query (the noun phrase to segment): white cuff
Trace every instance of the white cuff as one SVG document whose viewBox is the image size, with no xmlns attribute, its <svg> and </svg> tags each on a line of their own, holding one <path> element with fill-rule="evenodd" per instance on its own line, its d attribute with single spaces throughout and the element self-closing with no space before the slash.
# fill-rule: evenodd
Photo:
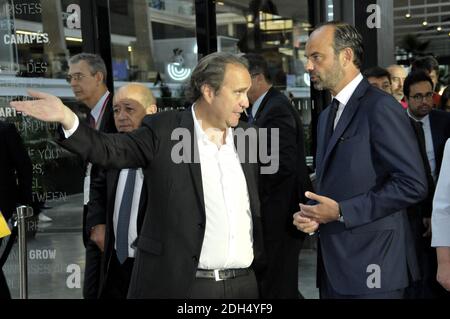
<svg viewBox="0 0 450 319">
<path fill-rule="evenodd" d="M 63 131 L 66 139 L 73 135 L 78 128 L 79 126 L 79 121 L 78 117 L 74 114 L 75 120 L 74 119 L 74 124 L 72 128 L 68 130 L 64 129 L 64 127 L 63 126 Z"/>
</svg>

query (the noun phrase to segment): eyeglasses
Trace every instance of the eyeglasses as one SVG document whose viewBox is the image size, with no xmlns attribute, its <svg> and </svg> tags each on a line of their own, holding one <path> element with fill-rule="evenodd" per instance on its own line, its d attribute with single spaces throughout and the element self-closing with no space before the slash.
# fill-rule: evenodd
<svg viewBox="0 0 450 319">
<path fill-rule="evenodd" d="M 72 80 L 79 81 L 83 78 L 88 76 L 81 73 L 75 73 L 71 75 L 67 75 L 66 77 L 66 81 L 70 84 Z"/>
<path fill-rule="evenodd" d="M 423 101 L 425 97 L 428 100 L 432 99 L 433 95 L 433 92 L 429 92 L 424 95 L 420 94 L 417 94 L 413 96 L 410 96 L 410 98 L 414 99 L 415 102 L 419 103 Z"/>
</svg>

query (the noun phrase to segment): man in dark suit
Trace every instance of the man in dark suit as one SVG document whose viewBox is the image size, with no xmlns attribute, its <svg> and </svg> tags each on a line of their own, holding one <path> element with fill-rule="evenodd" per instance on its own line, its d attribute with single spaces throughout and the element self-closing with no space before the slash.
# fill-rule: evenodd
<svg viewBox="0 0 450 319">
<path fill-rule="evenodd" d="M 112 109 L 112 95 L 106 86 L 107 72 L 105 64 L 102 58 L 98 55 L 86 53 L 82 53 L 74 56 L 70 59 L 67 80 L 71 87 L 77 100 L 87 106 L 90 110 L 86 120 L 87 124 L 91 127 L 102 132 L 111 133 L 116 132 Z M 83 242 L 86 248 L 86 254 L 85 273 L 83 287 L 83 296 L 87 299 L 93 299 L 97 298 L 99 291 L 99 285 L 101 261 L 102 255 L 96 244 L 90 238 L 90 236 L 95 236 L 95 229 L 92 229 L 96 224 L 88 212 L 88 208 L 90 180 L 91 175 L 95 175 L 96 168 L 87 162 L 86 173 L 84 181 L 83 231 Z"/>
<path fill-rule="evenodd" d="M 253 106 L 248 111 L 250 122 L 267 131 L 268 151 L 272 150 L 271 140 L 272 136 L 271 129 L 277 129 L 278 138 L 279 168 L 276 174 L 262 175 L 260 179 L 260 190 L 261 212 L 264 234 L 264 241 L 267 258 L 267 267 L 260 276 L 260 291 L 263 298 L 285 298 L 293 299 L 298 298 L 298 262 L 300 249 L 305 235 L 297 231 L 292 224 L 292 215 L 298 211 L 298 203 L 305 201 L 304 192 L 312 190 L 312 188 L 305 160 L 304 149 L 303 128 L 299 115 L 286 96 L 273 87 L 271 82 L 267 63 L 262 56 L 255 54 L 247 54 L 243 56 L 249 61 L 249 69 L 252 79 L 252 84 L 248 93 L 249 101 Z"/>
<path fill-rule="evenodd" d="M 407 207 L 421 200 L 426 196 L 427 184 L 418 146 L 409 119 L 393 97 L 372 86 L 362 77 L 360 70 L 363 52 L 361 36 L 353 26 L 339 22 L 330 22 L 317 28 L 311 35 L 306 46 L 305 55 L 307 59 L 306 68 L 316 89 L 328 89 L 333 97 L 332 103 L 320 116 L 318 125 L 317 176 L 317 194 L 307 192 L 306 196 L 314 202 L 309 205 L 300 205 L 301 211 L 294 215 L 294 223 L 302 231 L 308 233 L 319 232 L 318 274 L 321 298 L 402 298 L 411 278 L 417 278 L 418 274 L 416 255 L 407 242 L 412 239 L 406 213 Z"/>
<path fill-rule="evenodd" d="M 130 170 L 126 169 L 119 170 L 115 169 L 99 169 L 98 174 L 91 179 L 90 197 L 88 205 L 88 212 L 97 223 L 90 239 L 95 242 L 103 254 L 101 280 L 101 287 L 99 293 L 100 298 L 111 298 L 126 299 L 135 257 L 135 250 L 128 244 L 125 252 L 120 251 L 120 240 L 116 240 L 121 229 L 125 230 L 121 236 L 126 236 L 130 243 L 135 241 L 139 233 L 144 218 L 147 195 L 142 171 L 140 167 L 134 174 L 134 183 L 130 184 L 132 191 L 131 200 L 132 204 L 128 209 L 121 204 L 126 198 L 125 192 L 126 184 Z M 130 132 L 139 128 L 145 115 L 156 113 L 156 101 L 150 89 L 141 84 L 131 83 L 119 88 L 114 97 L 113 108 L 115 123 L 118 132 Z"/>
<path fill-rule="evenodd" d="M 99 133 L 79 124 L 78 118 L 54 96 L 38 92 L 30 92 L 37 100 L 25 102 L 10 102 L 18 110 L 42 120 L 61 122 L 68 138 L 62 141 L 63 146 L 81 155 L 84 159 L 109 168 L 142 167 L 147 189 L 147 202 L 146 213 L 140 234 L 137 241 L 137 251 L 128 296 L 132 298 L 257 298 L 258 292 L 254 269 L 263 266 L 264 258 L 258 189 L 259 168 L 254 147 L 258 147 L 257 133 L 239 120 L 242 113 L 248 106 L 247 92 L 252 84 L 246 61 L 229 53 L 213 53 L 200 60 L 190 79 L 189 99 L 195 102 L 193 107 L 183 112 L 165 112 L 144 118 L 141 128 L 130 133 L 111 135 Z"/>
<path fill-rule="evenodd" d="M 408 75 L 404 83 L 404 92 L 408 106 L 407 113 L 415 129 L 417 139 L 421 152 L 421 159 L 427 175 L 428 187 L 428 195 L 424 200 L 408 209 L 408 215 L 414 235 L 415 246 L 421 272 L 421 280 L 413 284 L 407 291 L 408 298 L 433 298 L 445 295 L 445 292 L 436 280 L 436 249 L 431 247 L 431 223 L 432 203 L 436 184 L 440 171 L 445 144 L 450 135 L 450 114 L 433 108 L 433 81 L 424 71 L 417 71 Z"/>
<path fill-rule="evenodd" d="M 0 210 L 7 221 L 11 218 L 17 206 L 24 205 L 32 205 L 32 163 L 14 124 L 7 123 L 0 120 Z M 0 269 L 0 299 L 6 298 L 10 298 L 9 290 L 1 268 Z"/>
</svg>

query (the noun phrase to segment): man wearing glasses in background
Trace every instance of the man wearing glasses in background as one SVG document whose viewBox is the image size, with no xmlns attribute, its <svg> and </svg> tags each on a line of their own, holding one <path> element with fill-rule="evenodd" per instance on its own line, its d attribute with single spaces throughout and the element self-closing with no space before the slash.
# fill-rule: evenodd
<svg viewBox="0 0 450 319">
<path fill-rule="evenodd" d="M 105 133 L 116 133 L 112 104 L 113 98 L 106 85 L 107 73 L 106 67 L 102 58 L 98 55 L 86 53 L 82 53 L 74 56 L 69 60 L 69 70 L 66 78 L 74 93 L 76 100 L 87 106 L 91 110 L 86 119 L 89 126 Z M 99 248 L 91 238 L 95 238 L 99 230 L 96 225 L 105 224 L 106 220 L 96 220 L 95 215 L 89 213 L 87 206 L 89 199 L 90 176 L 95 174 L 96 169 L 91 164 L 87 164 L 84 182 L 83 230 L 83 241 L 86 248 L 85 275 L 83 289 L 83 295 L 85 299 L 94 299 L 98 298 L 100 276 L 101 258 L 102 254 Z"/>
<path fill-rule="evenodd" d="M 433 298 L 440 297 L 445 292 L 436 281 L 436 249 L 431 247 L 431 222 L 432 202 L 439 173 L 446 141 L 450 136 L 450 114 L 433 108 L 433 90 L 434 84 L 428 74 L 422 71 L 415 71 L 408 75 L 404 83 L 404 94 L 408 104 L 407 113 L 415 130 L 428 182 L 428 196 L 421 202 L 408 209 L 408 215 L 414 236 L 414 243 L 419 263 L 422 279 L 408 288 L 406 293 L 409 298 Z"/>
</svg>

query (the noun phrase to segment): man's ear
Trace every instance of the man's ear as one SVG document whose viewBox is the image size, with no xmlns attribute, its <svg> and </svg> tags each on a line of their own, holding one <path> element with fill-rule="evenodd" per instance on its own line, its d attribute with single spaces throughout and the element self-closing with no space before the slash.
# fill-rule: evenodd
<svg viewBox="0 0 450 319">
<path fill-rule="evenodd" d="M 100 83 L 104 83 L 104 77 L 102 73 L 101 72 L 97 72 L 94 76 L 97 82 Z"/>
<path fill-rule="evenodd" d="M 354 53 L 352 49 L 350 48 L 344 48 L 341 52 L 343 60 L 343 65 L 346 66 L 353 62 L 354 57 Z"/>
<path fill-rule="evenodd" d="M 154 104 L 151 105 L 145 109 L 145 112 L 147 115 L 156 113 L 157 111 L 157 106 Z"/>
<path fill-rule="evenodd" d="M 213 88 L 207 84 L 203 84 L 201 88 L 202 96 L 204 100 L 208 103 L 211 103 L 215 95 L 215 92 Z"/>
</svg>

